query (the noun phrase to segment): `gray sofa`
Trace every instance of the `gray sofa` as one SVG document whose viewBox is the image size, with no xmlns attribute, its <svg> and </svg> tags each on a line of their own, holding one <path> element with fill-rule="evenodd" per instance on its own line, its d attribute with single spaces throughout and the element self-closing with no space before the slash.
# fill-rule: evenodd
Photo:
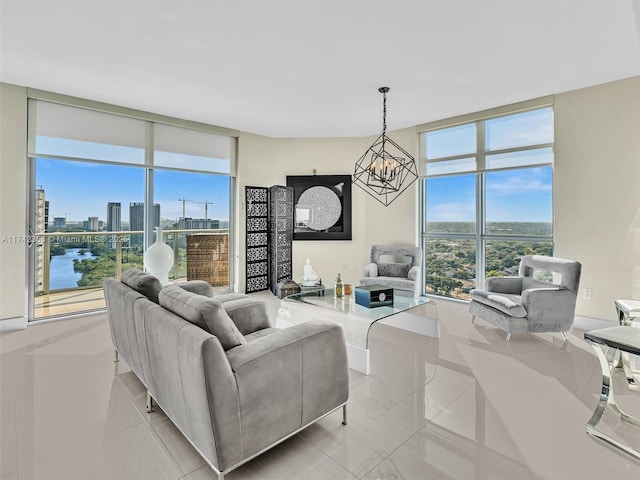
<svg viewBox="0 0 640 480">
<path fill-rule="evenodd" d="M 155 277 L 136 270 L 126 270 L 121 281 L 110 278 L 104 280 L 104 289 L 111 335 L 117 354 L 126 361 L 148 390 L 148 410 L 156 402 L 220 477 L 342 406 L 345 424 L 349 382 L 345 342 L 341 326 L 330 322 L 312 321 L 284 329 L 272 328 L 264 303 L 240 294 L 214 295 L 207 282 L 195 281 L 162 287 Z"/>
<path fill-rule="evenodd" d="M 566 333 L 572 328 L 575 316 L 575 309 L 581 273 L 581 264 L 576 261 L 553 257 L 534 255 L 526 255 L 521 258 L 518 277 L 494 277 L 486 279 L 484 289 L 472 289 L 469 307 L 473 322 L 476 316 L 488 321 L 507 332 L 506 341 L 510 341 L 511 333 L 560 332 L 567 341 Z"/>
</svg>

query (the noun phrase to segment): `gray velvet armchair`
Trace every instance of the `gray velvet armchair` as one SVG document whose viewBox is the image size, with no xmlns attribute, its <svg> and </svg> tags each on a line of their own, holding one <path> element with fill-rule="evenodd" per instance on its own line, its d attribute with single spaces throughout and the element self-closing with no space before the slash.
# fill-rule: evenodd
<svg viewBox="0 0 640 480">
<path fill-rule="evenodd" d="M 361 285 L 381 284 L 393 288 L 396 294 L 408 296 L 420 296 L 422 292 L 421 278 L 422 250 L 418 247 L 407 245 L 372 245 L 370 256 L 370 263 L 365 266 L 363 270 L 364 277 L 359 280 Z"/>
<path fill-rule="evenodd" d="M 512 333 L 541 332 L 559 332 L 567 339 L 566 332 L 572 328 L 575 315 L 575 308 L 580 280 L 581 266 L 579 262 L 560 258 L 534 255 L 528 255 L 521 258 L 518 277 L 493 277 L 486 280 L 484 289 L 472 289 L 469 310 L 473 315 L 472 322 L 477 316 L 497 326 L 507 332 L 506 341 L 508 342 Z"/>
</svg>

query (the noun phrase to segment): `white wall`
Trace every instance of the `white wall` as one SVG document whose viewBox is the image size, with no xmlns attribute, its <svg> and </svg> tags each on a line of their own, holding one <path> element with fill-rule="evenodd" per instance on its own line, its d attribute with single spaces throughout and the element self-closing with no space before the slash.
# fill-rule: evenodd
<svg viewBox="0 0 640 480">
<path fill-rule="evenodd" d="M 259 186 L 286 185 L 286 175 L 313 175 L 315 169 L 317 175 L 353 174 L 355 163 L 377 137 L 357 138 L 277 139 L 248 134 L 242 134 L 239 140 L 238 176 L 239 180 L 238 239 L 237 259 L 238 269 L 237 286 L 243 292 L 245 287 L 245 219 L 244 186 Z M 405 192 L 389 206 L 385 207 L 354 184 L 352 190 L 352 241 L 293 241 L 293 279 L 300 282 L 306 258 L 310 258 L 314 268 L 327 286 L 332 285 L 338 272 L 346 283 L 358 283 L 364 264 L 368 262 L 371 243 L 399 243 L 414 244 L 416 240 L 414 227 L 416 184 Z M 390 133 L 389 136 L 409 152 L 414 152 L 416 137 L 414 128 Z"/>
<path fill-rule="evenodd" d="M 555 185 L 554 194 L 556 255 L 578 260 L 583 264 L 581 287 L 593 289 L 593 300 L 578 299 L 577 314 L 583 316 L 615 320 L 614 299 L 640 298 L 640 76 L 628 79 L 556 95 L 555 104 Z"/>
<path fill-rule="evenodd" d="M 26 246 L 24 241 L 13 236 L 26 236 L 27 173 L 26 149 L 27 133 L 27 107 L 26 88 L 0 83 L 0 321 L 10 320 L 13 324 L 16 319 L 24 320 L 26 313 Z"/>
</svg>

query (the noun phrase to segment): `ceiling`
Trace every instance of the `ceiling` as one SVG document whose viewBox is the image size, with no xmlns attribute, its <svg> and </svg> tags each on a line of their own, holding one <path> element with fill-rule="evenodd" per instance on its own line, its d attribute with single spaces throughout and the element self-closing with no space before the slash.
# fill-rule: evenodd
<svg viewBox="0 0 640 480">
<path fill-rule="evenodd" d="M 382 96 L 377 89 L 388 85 L 388 129 L 394 130 L 457 115 L 624 78 L 640 74 L 640 0 L 255 0 L 0 0 L 0 77 L 2 81 L 274 137 L 364 136 L 379 133 L 382 127 Z"/>
</svg>

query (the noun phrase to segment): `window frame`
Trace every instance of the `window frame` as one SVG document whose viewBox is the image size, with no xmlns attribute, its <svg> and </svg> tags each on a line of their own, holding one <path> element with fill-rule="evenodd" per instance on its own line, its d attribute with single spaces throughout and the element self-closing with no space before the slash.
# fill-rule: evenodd
<svg viewBox="0 0 640 480">
<path fill-rule="evenodd" d="M 154 171 L 159 170 L 216 175 L 229 178 L 229 291 L 235 283 L 234 259 L 235 255 L 235 214 L 238 208 L 234 205 L 237 180 L 237 148 L 239 132 L 235 130 L 114 105 L 35 89 L 27 88 L 28 108 L 28 130 L 27 140 L 28 184 L 29 198 L 27 226 L 31 232 L 35 216 L 35 192 L 37 188 L 35 181 L 35 166 L 37 158 L 90 163 L 96 163 L 104 165 L 127 166 L 143 169 L 145 180 L 144 190 L 145 216 L 144 243 L 145 248 L 152 244 L 155 238 L 153 225 L 154 183 Z M 54 154 L 38 153 L 36 149 L 36 109 L 39 102 L 43 102 L 126 118 L 143 121 L 145 125 L 145 134 L 142 140 L 144 148 L 144 163 L 113 161 L 93 158 L 69 157 Z M 155 165 L 154 158 L 155 147 L 154 138 L 155 125 L 174 127 L 228 137 L 230 145 L 229 172 L 209 171 L 193 168 L 184 168 Z M 27 263 L 28 295 L 28 320 L 33 322 L 35 305 L 34 296 L 36 274 L 34 256 L 30 255 Z"/>
<path fill-rule="evenodd" d="M 486 122 L 494 119 L 547 108 L 551 109 L 552 117 L 554 110 L 554 97 L 551 96 L 462 116 L 421 125 L 417 127 L 418 148 L 420 163 L 419 171 L 420 175 L 419 192 L 420 210 L 419 215 L 421 244 L 424 256 L 422 278 L 426 278 L 427 271 L 428 239 L 449 239 L 474 240 L 476 248 L 476 288 L 482 286 L 486 278 L 486 249 L 488 241 L 543 243 L 550 242 L 553 250 L 555 227 L 553 201 L 555 177 L 554 172 L 554 141 L 487 151 L 485 128 Z M 488 173 L 538 168 L 551 167 L 552 184 L 551 235 L 504 235 L 487 232 L 486 203 L 486 179 Z M 475 174 L 476 185 L 475 200 L 475 233 L 434 233 L 427 230 L 428 221 L 427 214 L 427 184 L 430 179 Z M 476 152 L 432 158 L 427 158 L 427 135 L 431 132 L 475 123 L 476 131 Z M 490 155 L 506 154 L 538 150 L 545 148 L 551 148 L 551 161 L 547 162 L 517 166 L 486 169 L 486 157 Z M 475 158 L 476 169 L 472 170 L 427 175 L 427 165 L 469 158 Z M 426 294 L 426 280 L 422 286 L 422 294 Z M 458 301 L 468 301 L 451 297 L 440 297 Z"/>
</svg>

